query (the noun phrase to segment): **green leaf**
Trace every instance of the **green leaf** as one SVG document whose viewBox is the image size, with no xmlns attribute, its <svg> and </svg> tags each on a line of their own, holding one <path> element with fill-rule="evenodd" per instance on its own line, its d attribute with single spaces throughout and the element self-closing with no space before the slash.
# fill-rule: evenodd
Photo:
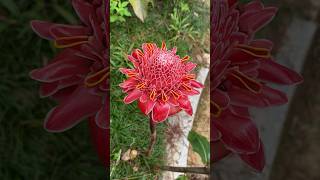
<svg viewBox="0 0 320 180">
<path fill-rule="evenodd" d="M 187 3 L 181 2 L 180 5 L 181 11 L 184 12 L 189 12 L 190 10 L 189 5 Z"/>
<path fill-rule="evenodd" d="M 118 17 L 115 15 L 111 15 L 110 17 L 110 21 L 111 23 L 116 21 Z"/>
<path fill-rule="evenodd" d="M 180 175 L 179 177 L 174 180 L 188 180 L 188 177 L 184 175 Z"/>
<path fill-rule="evenodd" d="M 126 1 L 124 2 L 122 2 L 121 7 L 125 7 L 130 3 Z"/>
<path fill-rule="evenodd" d="M 144 20 L 147 16 L 147 12 L 148 4 L 151 3 L 153 4 L 153 1 L 151 0 L 129 0 L 130 3 L 133 8 L 134 11 L 137 17 L 143 22 L 144 22 Z"/>
<path fill-rule="evenodd" d="M 190 131 L 188 137 L 188 139 L 190 143 L 192 146 L 193 151 L 194 151 L 199 154 L 204 164 L 208 164 L 210 159 L 210 148 L 209 141 L 203 136 L 193 131 Z"/>
</svg>

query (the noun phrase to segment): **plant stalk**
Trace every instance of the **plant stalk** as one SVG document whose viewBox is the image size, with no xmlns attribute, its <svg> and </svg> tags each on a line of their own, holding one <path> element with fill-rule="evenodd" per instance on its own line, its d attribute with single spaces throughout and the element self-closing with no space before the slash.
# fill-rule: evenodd
<svg viewBox="0 0 320 180">
<path fill-rule="evenodd" d="M 150 125 L 150 133 L 151 131 L 150 138 L 150 142 L 149 147 L 146 152 L 146 154 L 148 157 L 152 154 L 153 148 L 156 142 L 156 124 L 152 121 L 151 116 L 149 121 Z"/>
</svg>

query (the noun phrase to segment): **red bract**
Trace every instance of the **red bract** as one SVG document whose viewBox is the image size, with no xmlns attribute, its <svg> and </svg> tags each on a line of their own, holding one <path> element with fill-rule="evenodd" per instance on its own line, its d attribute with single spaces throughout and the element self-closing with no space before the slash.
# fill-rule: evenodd
<svg viewBox="0 0 320 180">
<path fill-rule="evenodd" d="M 94 119 L 96 125 L 92 125 L 92 119 L 90 122 L 90 128 L 93 129 L 92 133 L 95 142 L 106 165 L 107 143 L 106 139 L 107 133 L 107 101 L 106 103 L 108 69 L 107 64 L 107 56 L 105 24 L 103 15 L 104 11 L 102 0 L 73 0 L 72 3 L 82 23 L 81 25 L 71 25 L 57 24 L 35 20 L 31 22 L 32 29 L 41 37 L 54 42 L 56 48 L 63 48 L 57 56 L 42 68 L 36 69 L 31 72 L 30 76 L 34 79 L 41 82 L 40 93 L 41 97 L 51 97 L 56 100 L 60 104 L 48 112 L 44 126 L 48 131 L 55 132 L 59 132 L 67 130 L 86 118 Z"/>
<path fill-rule="evenodd" d="M 159 49 L 154 43 L 146 43 L 142 45 L 143 52 L 139 49 L 134 50 L 128 58 L 134 65 L 134 69 L 128 69 L 122 68 L 119 70 L 129 78 L 119 85 L 127 95 L 124 99 L 125 104 L 133 103 L 132 102 L 138 99 L 138 106 L 143 113 L 147 115 L 151 112 L 151 118 L 155 123 L 159 123 L 165 121 L 167 117 L 176 113 L 184 109 L 190 116 L 193 113 L 190 101 L 187 96 L 199 94 L 199 92 L 194 88 L 203 88 L 203 85 L 195 80 L 196 75 L 190 73 L 197 65 L 188 61 L 190 56 L 187 56 L 180 58 L 176 53 L 176 47 L 171 50 L 167 50 L 165 42 Z"/>
<path fill-rule="evenodd" d="M 275 62 L 271 54 L 273 43 L 265 39 L 254 39 L 256 32 L 272 20 L 277 10 L 275 7 L 264 7 L 260 1 L 253 1 L 245 5 L 239 5 L 236 0 L 214 0 L 212 8 L 213 15 L 212 16 L 211 57 L 213 61 L 212 65 L 211 82 L 211 95 L 212 97 L 211 108 L 213 119 L 212 123 L 211 146 L 213 150 L 213 161 L 217 161 L 224 157 L 230 153 L 238 154 L 246 163 L 258 171 L 262 171 L 265 164 L 263 148 L 259 135 L 258 129 L 252 121 L 249 113 L 248 108 L 253 107 L 265 107 L 283 104 L 287 102 L 287 98 L 284 93 L 276 89 L 270 87 L 267 83 L 273 83 L 283 85 L 289 85 L 296 84 L 302 81 L 302 77 L 295 72 Z"/>
</svg>

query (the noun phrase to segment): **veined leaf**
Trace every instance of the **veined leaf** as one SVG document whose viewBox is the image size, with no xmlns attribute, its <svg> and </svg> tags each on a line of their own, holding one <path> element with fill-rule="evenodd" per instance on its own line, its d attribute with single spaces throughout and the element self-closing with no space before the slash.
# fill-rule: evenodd
<svg viewBox="0 0 320 180">
<path fill-rule="evenodd" d="M 147 12 L 148 4 L 151 3 L 153 4 L 153 0 L 129 0 L 129 1 L 133 8 L 134 12 L 139 19 L 143 22 L 144 22 L 144 20 L 147 16 Z"/>
<path fill-rule="evenodd" d="M 188 135 L 188 139 L 192 147 L 192 150 L 199 154 L 203 163 L 206 164 L 208 164 L 210 159 L 210 148 L 209 141 L 203 136 L 193 131 L 190 131 Z"/>
</svg>

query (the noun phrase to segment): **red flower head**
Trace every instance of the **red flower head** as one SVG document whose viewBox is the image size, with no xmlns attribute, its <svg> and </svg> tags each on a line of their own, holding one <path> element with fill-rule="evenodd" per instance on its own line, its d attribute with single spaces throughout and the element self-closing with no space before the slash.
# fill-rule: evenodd
<svg viewBox="0 0 320 180">
<path fill-rule="evenodd" d="M 34 79 L 41 82 L 40 93 L 42 97 L 51 97 L 59 102 L 59 105 L 52 109 L 47 115 L 44 126 L 48 131 L 55 132 L 59 132 L 67 130 L 75 125 L 85 118 L 89 118 L 94 141 L 105 164 L 107 164 L 107 119 L 107 105 L 106 101 L 108 68 L 107 67 L 107 58 L 106 37 L 104 15 L 105 11 L 102 0 L 72 0 L 73 6 L 81 20 L 82 25 L 71 25 L 57 24 L 35 20 L 31 22 L 32 29 L 41 37 L 54 42 L 55 46 L 63 49 L 55 58 L 43 67 L 32 71 L 29 75 Z"/>
<path fill-rule="evenodd" d="M 211 103 L 211 109 L 213 118 L 212 123 L 211 146 L 213 150 L 213 161 L 217 161 L 230 153 L 238 154 L 244 161 L 256 170 L 262 171 L 265 162 L 262 143 L 260 139 L 258 129 L 252 121 L 249 113 L 248 108 L 253 107 L 265 107 L 283 104 L 287 102 L 287 98 L 284 93 L 268 86 L 268 82 L 283 85 L 289 85 L 296 84 L 302 81 L 302 77 L 295 72 L 275 62 L 271 54 L 273 43 L 265 39 L 254 39 L 256 32 L 272 20 L 277 10 L 275 7 L 264 7 L 262 3 L 257 0 L 245 5 L 239 5 L 236 0 L 214 0 L 213 5 L 211 50 L 212 66 L 213 74 L 212 72 L 211 95 L 213 100 Z"/>
<path fill-rule="evenodd" d="M 188 98 L 189 95 L 195 95 L 200 93 L 194 88 L 203 88 L 203 85 L 195 80 L 195 74 L 189 74 L 197 65 L 188 61 L 190 56 L 187 56 L 180 58 L 176 53 L 176 47 L 171 50 L 167 50 L 165 42 L 159 49 L 154 43 L 146 43 L 142 45 L 143 52 L 139 49 L 134 50 L 127 58 L 134 64 L 134 69 L 128 69 L 122 68 L 119 70 L 129 78 L 119 85 L 127 95 L 124 99 L 125 104 L 133 103 L 132 102 L 138 99 L 138 106 L 143 113 L 147 115 L 151 112 L 151 119 L 157 123 L 165 121 L 167 117 L 176 113 L 183 109 L 190 115 L 193 113 L 191 104 Z"/>
</svg>

